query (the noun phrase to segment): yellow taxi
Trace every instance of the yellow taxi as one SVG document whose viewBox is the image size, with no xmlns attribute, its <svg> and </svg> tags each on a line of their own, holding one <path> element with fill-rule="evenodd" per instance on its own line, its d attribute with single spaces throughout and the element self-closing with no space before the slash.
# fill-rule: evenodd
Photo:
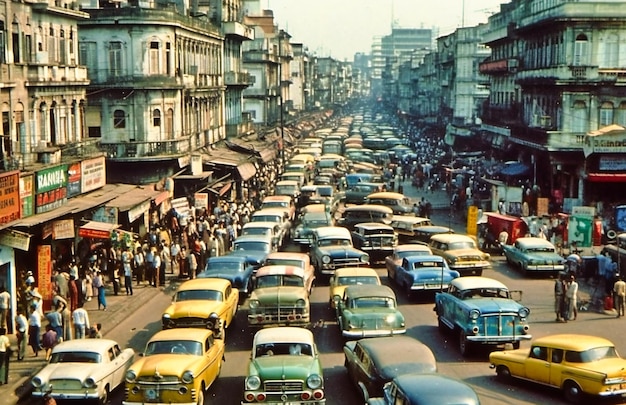
<svg viewBox="0 0 626 405">
<path fill-rule="evenodd" d="M 174 296 L 172 304 L 166 309 L 162 316 L 162 329 L 183 328 L 206 328 L 211 329 L 215 327 L 215 317 L 219 318 L 219 329 L 223 329 L 219 334 L 223 339 L 223 332 L 232 322 L 235 317 L 238 308 L 239 294 L 238 289 L 234 288 L 229 280 L 222 278 L 199 278 L 186 281 L 180 285 Z"/>
<path fill-rule="evenodd" d="M 329 281 L 329 289 L 330 296 L 329 303 L 332 308 L 336 308 L 336 301 L 341 300 L 344 295 L 344 290 L 350 285 L 354 285 L 371 284 L 380 285 L 381 283 L 380 279 L 377 273 L 374 269 L 367 267 L 348 267 L 337 269 L 331 277 Z"/>
<path fill-rule="evenodd" d="M 225 346 L 223 340 L 216 338 L 212 330 L 195 328 L 184 328 L 159 331 L 148 341 L 145 351 L 141 356 L 127 371 L 125 377 L 125 396 L 124 405 L 157 404 L 204 404 L 205 393 L 215 380 L 219 376 L 224 358 Z"/>
<path fill-rule="evenodd" d="M 580 403 L 586 395 L 592 395 L 604 397 L 618 397 L 626 394 L 626 360 L 619 356 L 612 342 L 604 338 L 595 336 L 572 334 L 559 334 L 540 338 L 533 341 L 530 349 L 522 349 L 507 351 L 497 351 L 490 354 L 491 368 L 495 369 L 498 377 L 506 381 L 513 377 L 528 380 L 561 389 L 566 399 L 574 403 Z"/>
</svg>

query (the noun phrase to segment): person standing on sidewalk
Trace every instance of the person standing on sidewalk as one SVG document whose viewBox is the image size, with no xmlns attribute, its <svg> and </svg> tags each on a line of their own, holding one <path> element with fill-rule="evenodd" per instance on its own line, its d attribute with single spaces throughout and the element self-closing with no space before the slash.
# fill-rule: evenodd
<svg viewBox="0 0 626 405">
<path fill-rule="evenodd" d="M 576 320 L 577 316 L 577 302 L 578 284 L 574 275 L 571 273 L 570 277 L 566 292 L 567 309 L 567 313 L 566 320 Z"/>
<path fill-rule="evenodd" d="M 144 282 L 145 268 L 144 255 L 141 247 L 138 247 L 134 256 L 134 263 L 136 275 L 137 283 L 138 287 L 143 280 Z"/>
<path fill-rule="evenodd" d="M 78 308 L 73 311 L 72 316 L 75 332 L 75 339 L 84 339 L 86 336 L 86 332 L 90 326 L 88 314 L 81 304 Z"/>
<path fill-rule="evenodd" d="M 106 312 L 106 303 L 105 288 L 104 281 L 101 271 L 96 270 L 93 280 L 93 286 L 97 289 L 98 295 L 98 308 L 100 311 L 101 307 Z"/>
<path fill-rule="evenodd" d="M 28 321 L 29 327 L 28 331 L 29 341 L 29 345 L 32 347 L 35 358 L 36 356 L 37 358 L 39 350 L 41 350 L 40 335 L 42 317 L 40 313 L 35 306 L 31 306 L 29 310 L 29 316 Z"/>
<path fill-rule="evenodd" d="M 124 249 L 121 255 L 124 274 L 124 284 L 126 292 L 126 295 L 133 295 L 132 282 L 132 274 L 131 261 L 134 260 L 132 253 L 129 251 L 128 247 L 124 247 Z"/>
<path fill-rule="evenodd" d="M 555 280 L 554 289 L 555 300 L 555 304 L 556 322 L 564 322 L 563 312 L 565 287 L 563 278 L 560 274 L 559 277 Z"/>
<path fill-rule="evenodd" d="M 8 382 L 9 367 L 8 365 L 11 354 L 10 340 L 6 335 L 6 328 L 0 328 L 0 369 L 2 372 L 0 375 L 0 384 L 7 384 Z"/>
<path fill-rule="evenodd" d="M 150 280 L 151 284 L 155 287 L 159 286 L 160 275 L 161 263 L 162 265 L 161 253 L 157 248 L 153 248 L 154 250 L 153 254 L 152 271 L 151 270 L 152 277 Z"/>
<path fill-rule="evenodd" d="M 626 303 L 626 282 L 624 281 L 621 275 L 614 285 L 613 290 L 615 296 L 614 300 L 615 304 L 615 307 L 617 311 L 617 318 L 625 315 Z"/>
<path fill-rule="evenodd" d="M 27 339 L 28 321 L 25 315 L 23 310 L 18 309 L 17 314 L 15 318 L 15 323 L 17 343 L 17 360 L 22 361 L 25 356 Z"/>
<path fill-rule="evenodd" d="M 0 287 L 0 328 L 7 328 L 10 301 L 11 296 L 4 285 Z"/>
</svg>

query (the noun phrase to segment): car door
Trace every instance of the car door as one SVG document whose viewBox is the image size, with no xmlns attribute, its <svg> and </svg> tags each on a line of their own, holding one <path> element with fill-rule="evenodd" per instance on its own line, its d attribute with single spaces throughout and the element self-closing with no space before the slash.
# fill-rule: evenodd
<svg viewBox="0 0 626 405">
<path fill-rule="evenodd" d="M 206 367 L 204 370 L 206 380 L 208 383 L 208 385 L 212 384 L 217 377 L 219 373 L 220 367 L 220 363 L 222 360 L 220 351 L 218 349 L 219 345 L 215 344 L 213 335 L 211 335 L 204 341 L 204 355 L 206 363 Z"/>
<path fill-rule="evenodd" d="M 123 354 L 123 352 L 119 346 L 116 344 L 109 349 L 110 354 L 108 356 L 113 358 L 112 362 L 115 367 L 115 370 L 112 376 L 112 382 L 111 384 L 113 389 L 124 382 L 126 370 L 125 364 L 129 361 Z"/>
<path fill-rule="evenodd" d="M 230 325 L 234 317 L 235 317 L 238 305 L 238 293 L 231 286 L 227 286 L 225 292 L 226 305 L 227 309 L 226 317 L 228 326 Z"/>
<path fill-rule="evenodd" d="M 528 357 L 526 360 L 525 368 L 526 378 L 542 383 L 548 384 L 550 379 L 550 370 L 551 364 L 548 357 L 549 353 L 548 347 L 536 345 L 532 346 Z"/>
</svg>

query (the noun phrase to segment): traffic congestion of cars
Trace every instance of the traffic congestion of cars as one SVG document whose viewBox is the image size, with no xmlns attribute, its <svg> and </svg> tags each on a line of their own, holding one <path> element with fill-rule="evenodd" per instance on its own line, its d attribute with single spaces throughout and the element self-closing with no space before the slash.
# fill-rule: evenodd
<svg viewBox="0 0 626 405">
<path fill-rule="evenodd" d="M 304 138 L 273 191 L 252 214 L 226 256 L 211 257 L 197 279 L 185 281 L 177 288 L 171 305 L 161 314 L 162 330 L 153 336 L 141 354 L 121 350 L 115 342 L 101 340 L 99 344 L 66 350 L 65 342 L 54 349 L 50 366 L 34 378 L 35 395 L 43 395 L 51 386 L 62 387 L 58 399 L 90 398 L 105 404 L 110 390 L 125 384 L 125 404 L 203 404 L 210 387 L 219 377 L 229 338 L 244 329 L 254 333 L 246 375 L 240 377 L 244 396 L 235 401 L 242 404 L 312 404 L 341 403 L 340 399 L 326 398 L 324 368 L 311 328 L 315 321 L 310 298 L 313 287 L 328 289 L 328 304 L 335 316 L 337 334 L 342 340 L 345 371 L 362 401 L 368 404 L 480 403 L 480 398 L 468 383 L 439 372 L 435 356 L 429 347 L 410 335 L 395 293 L 431 301 L 443 341 L 453 340 L 462 356 L 474 355 L 480 346 L 495 350 L 488 357 L 492 368 L 507 385 L 515 377 L 562 389 L 566 400 L 579 403 L 587 396 L 617 396 L 626 393 L 626 360 L 621 359 L 610 341 L 582 335 L 556 335 L 531 341 L 531 312 L 505 284 L 481 274 L 491 266 L 491 258 L 474 236 L 457 233 L 444 224 L 433 224 L 430 218 L 418 214 L 415 203 L 383 176 L 413 151 L 403 147 L 403 134 L 396 128 L 358 115 L 345 118 Z M 564 260 L 547 240 L 522 236 L 502 249 L 507 262 L 527 274 L 563 272 Z M 75 388 L 50 381 L 67 361 L 99 364 Z M 247 324 L 231 328 L 238 311 L 246 312 Z M 386 271 L 386 279 L 380 277 L 373 264 Z M 520 348 L 523 341 L 530 341 L 530 348 Z M 321 153 L 305 153 L 317 147 Z"/>
</svg>

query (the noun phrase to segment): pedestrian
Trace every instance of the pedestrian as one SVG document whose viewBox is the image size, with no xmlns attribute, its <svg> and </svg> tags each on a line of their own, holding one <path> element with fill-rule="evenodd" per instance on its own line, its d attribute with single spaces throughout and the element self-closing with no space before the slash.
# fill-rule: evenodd
<svg viewBox="0 0 626 405">
<path fill-rule="evenodd" d="M 576 320 L 577 316 L 577 300 L 578 284 L 574 275 L 571 273 L 570 277 L 566 292 L 567 310 L 567 315 L 566 320 Z"/>
<path fill-rule="evenodd" d="M 12 352 L 9 338 L 6 335 L 6 328 L 0 328 L 0 369 L 2 372 L 0 375 L 0 384 L 7 384 L 8 382 L 9 367 L 8 366 L 10 356 Z"/>
<path fill-rule="evenodd" d="M 74 276 L 70 276 L 70 279 L 68 287 L 69 287 L 70 309 L 72 311 L 76 309 L 78 307 L 80 299 L 79 298 L 79 290 L 76 285 Z"/>
<path fill-rule="evenodd" d="M 106 304 L 105 287 L 104 280 L 101 271 L 96 271 L 93 281 L 94 288 L 96 288 L 98 293 L 97 295 L 98 299 L 98 307 L 99 311 L 102 307 L 102 310 L 106 311 L 107 303 Z"/>
<path fill-rule="evenodd" d="M 34 288 L 35 282 L 34 276 L 32 271 L 27 271 L 25 283 L 28 286 L 26 287 Z"/>
<path fill-rule="evenodd" d="M 189 274 L 190 279 L 192 279 L 196 277 L 196 273 L 198 266 L 196 255 L 194 253 L 192 249 L 189 249 L 188 255 L 187 255 Z"/>
<path fill-rule="evenodd" d="M 154 267 L 155 253 L 156 249 L 152 247 L 149 247 L 145 255 L 146 281 L 147 279 L 148 285 L 152 285 Z"/>
<path fill-rule="evenodd" d="M 86 332 L 90 325 L 87 311 L 86 311 L 81 304 L 79 307 L 72 312 L 72 317 L 74 326 L 75 334 L 75 339 L 82 339 L 86 337 Z"/>
<path fill-rule="evenodd" d="M 91 338 L 100 339 L 102 338 L 102 334 L 101 332 L 102 328 L 102 324 L 100 323 L 96 323 L 90 328 L 90 332 L 89 337 Z"/>
<path fill-rule="evenodd" d="M 133 295 L 132 282 L 132 272 L 131 263 L 134 259 L 132 253 L 129 251 L 128 247 L 124 247 L 121 257 L 122 257 L 122 263 L 124 274 L 124 283 L 126 295 Z"/>
<path fill-rule="evenodd" d="M 91 270 L 87 269 L 85 272 L 84 277 L 82 280 L 82 288 L 84 293 L 85 301 L 90 302 L 93 296 L 92 274 Z"/>
<path fill-rule="evenodd" d="M 25 315 L 23 310 L 18 309 L 15 319 L 15 323 L 17 343 L 17 361 L 23 361 L 25 355 L 26 349 L 27 339 L 28 321 Z"/>
<path fill-rule="evenodd" d="M 33 350 L 33 354 L 36 358 L 40 349 L 41 351 L 40 334 L 42 321 L 42 317 L 38 310 L 37 310 L 36 306 L 31 306 L 29 310 L 29 314 L 28 323 L 29 327 L 28 332 L 29 344 Z"/>
<path fill-rule="evenodd" d="M 160 278 L 160 275 L 159 275 L 162 262 L 161 256 L 159 251 L 155 248 L 152 249 L 154 249 L 151 276 L 152 277 L 150 281 L 151 283 L 154 287 L 158 287 Z"/>
<path fill-rule="evenodd" d="M 179 260 L 180 246 L 177 241 L 173 240 L 171 244 L 170 248 L 171 268 L 172 274 L 178 274 L 180 276 Z"/>
<path fill-rule="evenodd" d="M 144 255 L 142 250 L 139 246 L 136 250 L 134 257 L 134 261 L 136 277 L 137 287 L 144 281 L 145 268 Z"/>
<path fill-rule="evenodd" d="M 613 290 L 615 296 L 614 299 L 615 307 L 617 311 L 617 317 L 623 316 L 625 315 L 626 301 L 626 282 L 624 281 L 621 275 L 614 285 Z"/>
<path fill-rule="evenodd" d="M 53 297 L 52 302 L 55 308 L 61 313 L 63 329 L 63 333 L 60 335 L 65 342 L 72 339 L 73 335 L 72 328 L 73 330 L 71 319 L 71 311 L 66 300 L 58 294 Z"/>
<path fill-rule="evenodd" d="M 11 296 L 4 285 L 0 287 L 0 328 L 7 329 L 8 317 L 10 304 L 10 300 Z"/>
<path fill-rule="evenodd" d="M 45 352 L 45 356 L 46 362 L 50 360 L 52 350 L 58 342 L 58 336 L 56 330 L 49 323 L 46 327 L 46 331 L 42 337 L 42 345 Z"/>
<path fill-rule="evenodd" d="M 555 280 L 554 286 L 555 304 L 556 322 L 564 322 L 563 312 L 565 287 L 564 282 L 562 275 L 558 275 L 560 276 Z"/>
<path fill-rule="evenodd" d="M 63 321 L 61 312 L 61 309 L 55 307 L 48 312 L 45 316 L 49 324 L 55 332 L 59 341 L 63 341 Z"/>
</svg>

